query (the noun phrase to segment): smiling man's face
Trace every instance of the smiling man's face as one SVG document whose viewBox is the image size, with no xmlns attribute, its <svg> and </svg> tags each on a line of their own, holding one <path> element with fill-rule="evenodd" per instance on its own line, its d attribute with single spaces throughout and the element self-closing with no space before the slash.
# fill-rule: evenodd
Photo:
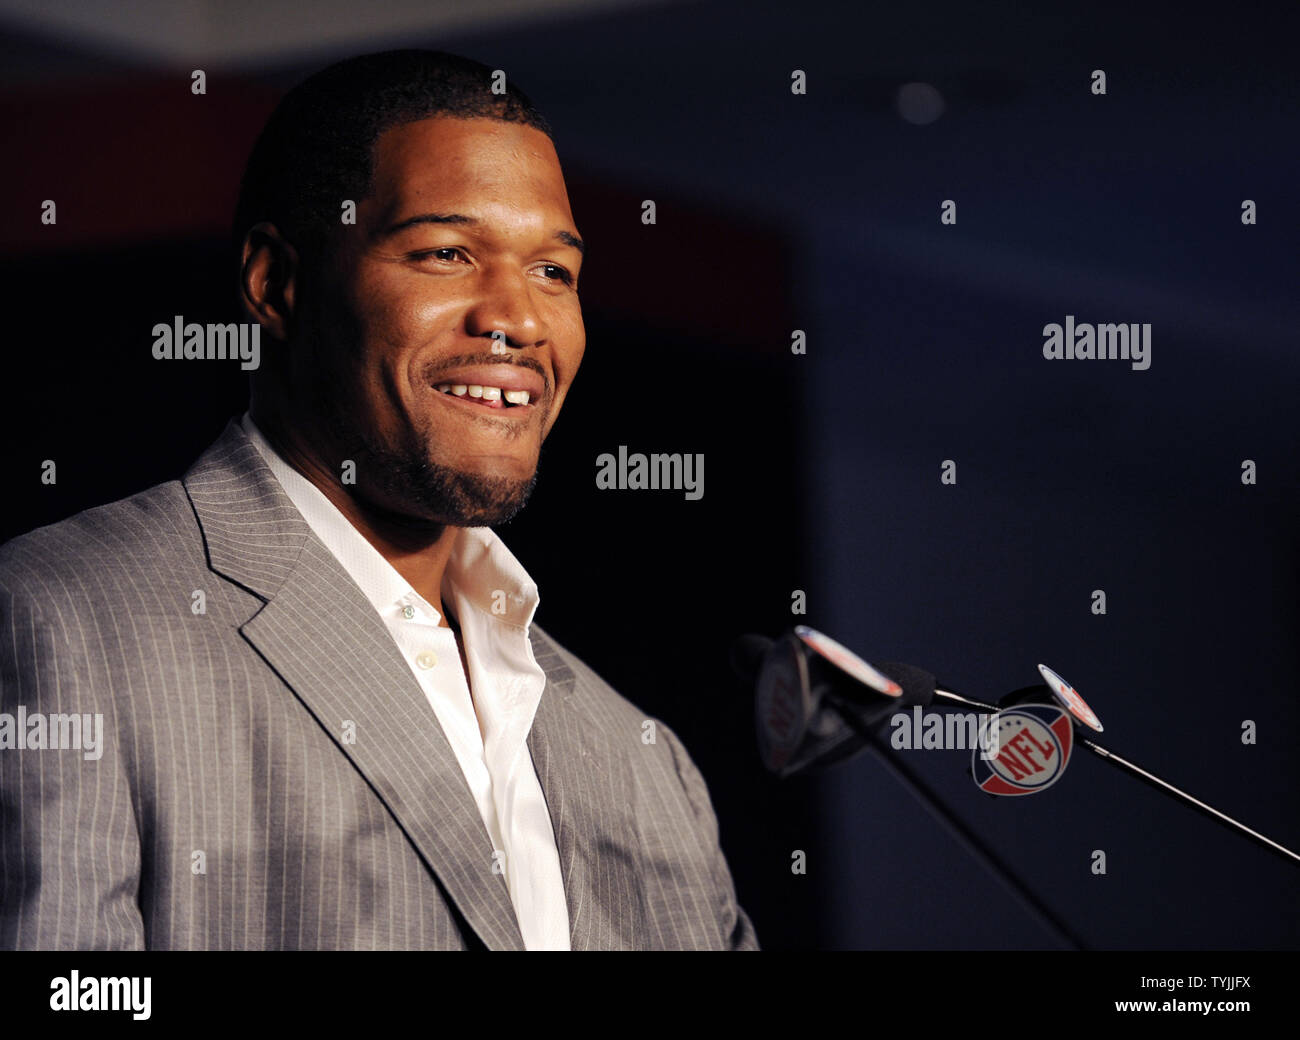
<svg viewBox="0 0 1300 1040">
<path fill-rule="evenodd" d="M 540 449 L 563 404 L 586 347 L 577 287 L 581 247 L 553 143 L 544 133 L 526 125 L 483 118 L 434 117 L 388 129 L 375 144 L 371 195 L 358 201 L 355 226 L 343 226 L 303 310 L 305 350 L 294 350 L 293 385 L 308 387 L 317 428 L 311 435 L 333 464 L 349 458 L 356 463 L 356 486 L 348 489 L 370 507 L 413 520 L 465 526 L 500 524 L 523 505 L 535 479 Z"/>
</svg>

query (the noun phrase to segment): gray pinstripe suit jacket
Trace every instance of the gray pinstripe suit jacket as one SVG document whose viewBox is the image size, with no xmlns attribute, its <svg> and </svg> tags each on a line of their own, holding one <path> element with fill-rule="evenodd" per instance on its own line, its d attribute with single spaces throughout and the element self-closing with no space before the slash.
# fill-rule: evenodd
<svg viewBox="0 0 1300 1040">
<path fill-rule="evenodd" d="M 96 762 L 73 750 L 0 749 L 0 946 L 30 948 L 381 949 L 523 948 L 503 875 L 493 871 L 491 844 L 447 739 L 382 622 L 356 585 L 302 519 L 236 422 L 182 478 L 17 538 L 0 548 L 0 712 L 104 714 L 104 751 Z M 534 625 L 531 642 L 548 679 L 528 743 L 553 822 L 570 916 L 572 949 L 758 948 L 753 928 L 737 902 L 705 784 L 677 738 L 659 722 L 655 744 L 642 743 L 644 715 Z M 206 614 L 191 611 L 194 590 L 205 592 Z M 355 743 L 344 738 L 345 721 L 355 722 Z"/>
</svg>

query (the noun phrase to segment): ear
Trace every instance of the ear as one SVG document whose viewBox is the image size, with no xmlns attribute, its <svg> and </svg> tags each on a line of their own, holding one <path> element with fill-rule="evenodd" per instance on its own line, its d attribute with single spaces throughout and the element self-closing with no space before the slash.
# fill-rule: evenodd
<svg viewBox="0 0 1300 1040">
<path fill-rule="evenodd" d="M 249 229 L 242 245 L 239 290 L 242 303 L 268 334 L 283 342 L 288 342 L 293 325 L 296 283 L 301 271 L 299 256 L 294 246 L 285 239 L 274 224 L 262 222 Z"/>
</svg>

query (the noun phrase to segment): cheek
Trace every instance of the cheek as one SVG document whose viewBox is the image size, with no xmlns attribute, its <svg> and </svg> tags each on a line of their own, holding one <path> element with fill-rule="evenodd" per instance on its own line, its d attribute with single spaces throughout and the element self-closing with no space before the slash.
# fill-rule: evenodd
<svg viewBox="0 0 1300 1040">
<path fill-rule="evenodd" d="M 401 343 L 428 318 L 427 312 L 432 309 L 429 303 L 411 290 L 405 279 L 394 273 L 378 272 L 354 282 L 350 303 L 357 320 L 363 346 L 384 342 Z"/>
<path fill-rule="evenodd" d="M 567 314 L 553 326 L 557 333 L 554 337 L 555 346 L 553 357 L 556 371 L 557 389 L 557 398 L 567 391 L 575 376 L 585 353 L 585 329 L 579 309 L 573 313 Z"/>
<path fill-rule="evenodd" d="M 451 302 L 417 290 L 422 286 L 400 272 L 380 269 L 354 281 L 349 303 L 356 317 L 356 341 L 354 345 L 363 382 L 380 390 L 384 395 L 408 403 L 424 389 L 418 359 L 428 352 L 424 349 L 453 322 Z"/>
</svg>

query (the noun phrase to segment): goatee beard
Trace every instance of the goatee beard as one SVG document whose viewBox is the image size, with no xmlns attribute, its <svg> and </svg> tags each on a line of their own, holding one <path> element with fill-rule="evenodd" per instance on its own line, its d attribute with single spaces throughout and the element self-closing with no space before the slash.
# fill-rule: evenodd
<svg viewBox="0 0 1300 1040">
<path fill-rule="evenodd" d="M 359 470 L 363 463 L 370 482 L 386 501 L 403 504 L 418 518 L 456 527 L 491 527 L 505 524 L 524 507 L 536 483 L 536 469 L 526 481 L 495 475 L 470 474 L 434 463 L 421 451 L 392 451 L 368 445 L 362 453 L 366 462 L 358 461 Z"/>
<path fill-rule="evenodd" d="M 378 443 L 347 421 L 338 409 L 329 409 L 331 440 L 342 451 L 341 458 L 355 461 L 359 489 L 368 489 L 369 508 L 377 508 L 391 519 L 412 526 L 492 527 L 507 523 L 524 507 L 537 481 L 537 468 L 526 480 L 464 472 L 436 463 L 427 457 L 428 437 L 416 432 L 397 449 Z"/>
</svg>

